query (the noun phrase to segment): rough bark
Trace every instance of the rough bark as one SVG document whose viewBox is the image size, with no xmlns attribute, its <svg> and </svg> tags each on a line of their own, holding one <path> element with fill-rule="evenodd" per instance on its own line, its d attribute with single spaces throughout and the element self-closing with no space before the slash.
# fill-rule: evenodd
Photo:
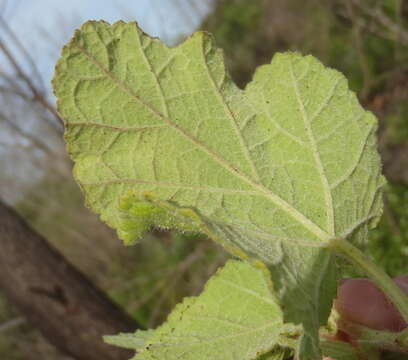
<svg viewBox="0 0 408 360">
<path fill-rule="evenodd" d="M 47 339 L 62 352 L 78 360 L 127 360 L 132 357 L 133 352 L 103 344 L 102 335 L 132 331 L 137 328 L 135 322 L 128 316 L 101 291 L 97 288 L 80 272 L 75 268 L 58 252 L 49 245 L 45 239 L 29 227 L 27 223 L 12 209 L 0 202 L 0 287 L 6 296 L 33 325 L 38 328 Z"/>
</svg>

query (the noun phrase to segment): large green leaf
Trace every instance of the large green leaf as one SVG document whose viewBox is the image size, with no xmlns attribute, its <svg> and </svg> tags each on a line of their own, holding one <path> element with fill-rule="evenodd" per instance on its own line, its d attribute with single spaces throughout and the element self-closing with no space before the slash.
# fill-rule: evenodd
<svg viewBox="0 0 408 360">
<path fill-rule="evenodd" d="M 279 342 L 280 338 L 295 330 L 294 326 L 284 324 L 282 312 L 273 295 L 270 288 L 270 280 L 265 276 L 265 272 L 245 262 L 231 260 L 209 280 L 203 293 L 197 297 L 187 298 L 177 306 L 163 325 L 154 331 L 142 332 L 105 337 L 105 341 L 112 344 L 134 349 L 139 351 L 134 360 L 176 359 L 247 360 L 256 359 L 262 354 L 272 350 Z"/>
<path fill-rule="evenodd" d="M 332 257 L 324 247 L 332 237 L 344 237 L 356 242 L 364 241 L 368 228 L 376 223 L 381 211 L 380 189 L 383 182 L 375 139 L 376 121 L 373 115 L 363 110 L 341 74 L 325 67 L 315 58 L 294 53 L 276 54 L 270 65 L 261 66 L 244 92 L 237 88 L 225 72 L 222 56 L 207 33 L 197 33 L 176 48 L 170 48 L 142 33 L 135 23 L 87 22 L 65 48 L 57 67 L 54 84 L 60 114 L 65 119 L 67 148 L 75 162 L 74 174 L 86 194 L 88 205 L 130 243 L 152 224 L 205 231 L 234 253 L 261 260 L 268 266 L 284 308 L 285 321 L 304 324 L 305 335 L 300 345 L 301 359 L 317 359 L 320 353 L 317 337 L 318 326 L 326 321 L 334 292 L 335 274 Z"/>
</svg>

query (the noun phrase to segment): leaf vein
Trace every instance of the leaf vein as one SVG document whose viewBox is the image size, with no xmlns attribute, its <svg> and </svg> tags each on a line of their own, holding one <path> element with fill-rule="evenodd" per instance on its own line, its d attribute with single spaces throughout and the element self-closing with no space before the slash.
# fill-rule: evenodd
<svg viewBox="0 0 408 360">
<path fill-rule="evenodd" d="M 290 68 L 290 72 L 295 93 L 296 97 L 299 107 L 305 126 L 306 130 L 312 150 L 313 155 L 322 184 L 323 187 L 326 205 L 326 211 L 328 230 L 330 235 L 335 236 L 334 210 L 332 196 L 331 191 L 326 173 L 324 168 L 313 132 L 310 120 L 306 112 L 302 98 L 300 92 L 297 81 L 294 74 L 293 63 L 291 60 L 289 63 Z"/>
<path fill-rule="evenodd" d="M 203 62 L 209 79 L 211 84 L 215 91 L 219 100 L 222 105 L 225 112 L 230 121 L 243 151 L 245 157 L 247 161 L 251 168 L 252 173 L 255 178 L 256 182 L 261 182 L 259 174 L 254 162 L 250 154 L 250 151 L 246 142 L 239 128 L 237 119 L 234 114 L 220 89 L 217 84 L 211 71 L 208 66 L 206 59 L 206 55 L 204 52 L 203 45 L 202 43 L 201 49 L 202 49 L 204 61 Z"/>
</svg>

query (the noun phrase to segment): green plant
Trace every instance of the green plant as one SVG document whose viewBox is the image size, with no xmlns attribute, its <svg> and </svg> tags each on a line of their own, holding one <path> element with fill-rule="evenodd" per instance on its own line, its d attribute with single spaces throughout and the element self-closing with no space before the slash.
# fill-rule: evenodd
<svg viewBox="0 0 408 360">
<path fill-rule="evenodd" d="M 390 333 L 360 328 L 362 336 L 369 337 L 374 345 L 354 348 L 344 342 L 325 340 L 324 334 L 335 293 L 336 283 L 344 265 L 334 257 L 338 253 L 368 275 L 386 294 L 408 321 L 408 300 L 396 284 L 360 250 L 367 242 L 369 229 L 377 225 L 382 209 L 381 192 L 384 184 L 375 137 L 377 122 L 372 114 L 363 110 L 341 74 L 325 67 L 315 58 L 294 53 L 277 54 L 270 65 L 259 67 L 253 80 L 243 91 L 236 87 L 225 72 L 222 55 L 207 33 L 197 33 L 176 48 L 170 48 L 144 34 L 134 23 L 87 22 L 64 49 L 56 69 L 54 87 L 60 115 L 65 119 L 67 148 L 75 163 L 74 175 L 86 195 L 88 205 L 116 230 L 126 244 L 132 244 L 153 226 L 185 232 L 206 234 L 242 261 L 232 260 L 211 279 L 200 296 L 185 299 L 158 329 L 107 337 L 108 342 L 138 350 L 135 359 L 249 359 L 282 358 L 292 349 L 299 359 L 319 359 L 322 353 L 342 359 L 356 359 L 360 352 L 373 354 L 383 348 L 408 349 L 407 333 Z"/>
</svg>

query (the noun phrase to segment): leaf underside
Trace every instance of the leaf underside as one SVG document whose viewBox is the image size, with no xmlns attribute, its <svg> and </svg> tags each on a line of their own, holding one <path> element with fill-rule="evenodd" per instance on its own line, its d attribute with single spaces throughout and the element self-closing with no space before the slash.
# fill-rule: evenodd
<svg viewBox="0 0 408 360">
<path fill-rule="evenodd" d="M 54 84 L 60 114 L 65 120 L 68 149 L 75 163 L 74 174 L 86 195 L 88 205 L 107 223 L 118 230 L 120 237 L 129 243 L 137 239 L 153 224 L 181 229 L 203 231 L 222 243 L 232 253 L 259 260 L 267 265 L 284 308 L 285 321 L 304 324 L 305 333 L 300 346 L 300 359 L 317 359 L 320 355 L 317 332 L 320 325 L 326 322 L 335 288 L 335 267 L 331 255 L 322 247 L 332 238 L 341 237 L 357 243 L 364 243 L 369 228 L 375 225 L 381 213 L 381 188 L 383 184 L 375 138 L 376 120 L 372 114 L 363 110 L 341 74 L 325 67 L 315 58 L 294 53 L 276 54 L 269 65 L 261 66 L 245 90 L 238 89 L 226 73 L 221 52 L 215 46 L 211 36 L 199 31 L 178 47 L 170 48 L 143 33 L 135 23 L 87 22 L 64 49 L 57 66 Z"/>
<path fill-rule="evenodd" d="M 275 347 L 281 334 L 291 327 L 283 324 L 283 315 L 269 288 L 269 281 L 262 270 L 256 268 L 246 262 L 231 260 L 207 283 L 205 290 L 200 296 L 187 298 L 173 310 L 168 319 L 163 325 L 154 331 L 149 331 L 144 335 L 139 331 L 135 334 L 136 342 L 130 333 L 104 338 L 109 343 L 138 350 L 134 360 L 177 359 L 197 359 L 232 360 L 239 359 L 248 360 L 255 359 Z"/>
</svg>

